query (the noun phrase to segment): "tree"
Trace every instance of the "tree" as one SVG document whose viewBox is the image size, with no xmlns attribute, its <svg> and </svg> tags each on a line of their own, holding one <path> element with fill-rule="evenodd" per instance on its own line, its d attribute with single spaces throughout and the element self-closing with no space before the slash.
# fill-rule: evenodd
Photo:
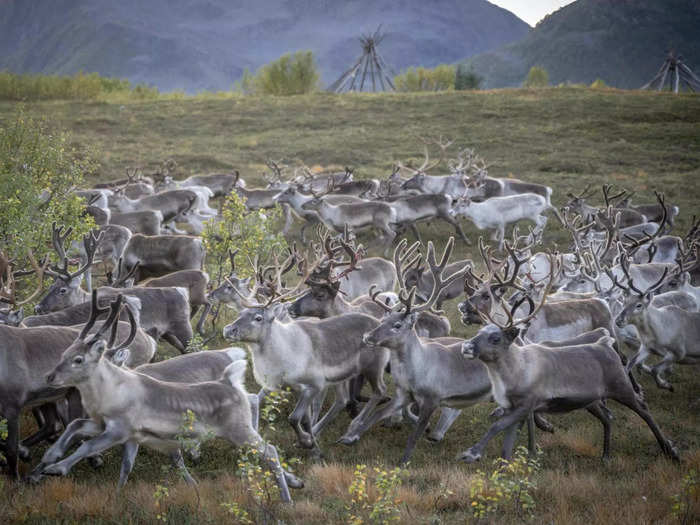
<svg viewBox="0 0 700 525">
<path fill-rule="evenodd" d="M 394 82 L 397 92 L 436 91 L 450 90 L 455 88 L 455 70 L 454 66 L 442 64 L 432 69 L 420 67 L 416 68 L 408 68 L 405 73 L 398 75 L 394 78 Z"/>
<path fill-rule="evenodd" d="M 547 87 L 549 84 L 549 77 L 547 71 L 543 67 L 537 66 L 532 66 L 524 82 L 524 87 L 529 88 L 538 88 Z"/>
<path fill-rule="evenodd" d="M 483 81 L 483 78 L 474 71 L 472 67 L 467 68 L 466 64 L 460 64 L 456 70 L 455 83 L 455 90 L 476 90 L 480 89 Z"/>
<path fill-rule="evenodd" d="M 16 269 L 37 268 L 38 261 L 49 251 L 53 222 L 74 229 L 67 242 L 78 239 L 96 225 L 91 217 L 83 217 L 85 201 L 73 193 L 74 189 L 82 186 L 84 176 L 94 171 L 95 166 L 90 157 L 69 147 L 69 137 L 64 133 L 49 132 L 45 123 L 28 117 L 20 109 L 15 118 L 0 129 L 0 260 L 11 261 Z M 23 280 L 17 291 L 19 297 L 21 292 L 37 284 L 31 278 Z M 10 285 L 6 269 L 5 274 L 0 277 L 0 282 L 5 288 Z"/>
<path fill-rule="evenodd" d="M 255 74 L 251 74 L 249 70 L 245 70 L 241 79 L 238 83 L 238 87 L 244 94 L 267 95 L 290 95 L 310 93 L 318 89 L 319 75 L 311 51 L 300 51 L 293 54 L 286 54 L 274 61 L 259 68 Z"/>
</svg>

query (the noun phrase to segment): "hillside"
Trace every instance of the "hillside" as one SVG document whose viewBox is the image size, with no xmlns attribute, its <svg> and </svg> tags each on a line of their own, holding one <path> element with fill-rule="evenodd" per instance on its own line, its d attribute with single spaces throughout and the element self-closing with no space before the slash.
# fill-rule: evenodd
<svg viewBox="0 0 700 525">
<path fill-rule="evenodd" d="M 359 178 L 386 176 L 395 162 L 421 159 L 421 136 L 436 137 L 441 134 L 473 148 L 489 162 L 491 175 L 509 175 L 553 186 L 553 203 L 563 205 L 566 192 L 608 182 L 637 191 L 635 200 L 651 201 L 653 189 L 664 191 L 669 202 L 681 207 L 674 232 L 683 235 L 700 203 L 700 96 L 570 88 L 536 90 L 335 96 L 327 94 L 285 97 L 243 97 L 226 100 L 198 99 L 116 103 L 102 102 L 26 103 L 25 115 L 44 118 L 50 126 L 71 132 L 71 146 L 91 147 L 101 166 L 99 179 L 122 177 L 126 166 L 142 166 L 145 173 L 153 172 L 167 157 L 178 161 L 178 176 L 237 168 L 252 187 L 261 186 L 265 158 L 283 159 L 293 165 L 304 160 L 310 167 L 351 165 Z M 700 412 L 697 408 L 699 381 L 697 366 L 680 365 L 673 370 L 674 393 L 659 390 L 648 375 L 641 376 L 646 399 L 658 424 L 682 451 L 680 466 L 659 455 L 654 438 L 642 420 L 613 401 L 612 460 L 601 463 L 602 433 L 600 423 L 584 411 L 550 416 L 556 432 L 536 434 L 543 452 L 532 492 L 535 504 L 532 518 L 511 510 L 483 520 L 471 519 L 474 482 L 478 469 L 491 474 L 502 441 L 494 439 L 483 462 L 471 465 L 455 461 L 456 455 L 475 442 L 491 424 L 492 403 L 467 408 L 440 444 L 420 439 L 400 491 L 400 523 L 438 523 L 446 525 L 472 523 L 641 524 L 681 523 L 672 513 L 675 495 L 683 494 L 682 478 L 700 470 Z M 48 479 L 37 485 L 8 485 L 0 494 L 1 523 L 195 523 L 205 525 L 239 522 L 230 512 L 232 502 L 251 510 L 250 483 L 235 475 L 240 454 L 221 441 L 205 443 L 198 463 L 186 460 L 192 474 L 200 481 L 197 490 L 183 484 L 177 469 L 167 470 L 167 457 L 142 446 L 128 484 L 115 496 L 122 451 L 118 446 L 105 453 L 101 470 L 82 463 L 66 478 Z M 323 524 L 348 523 L 352 483 L 357 464 L 389 471 L 396 466 L 413 426 L 375 427 L 353 448 L 334 443 L 350 422 L 343 412 L 320 437 L 325 460 L 316 462 L 294 445 L 297 438 L 285 420 L 291 406 L 284 406 L 276 431 L 261 426 L 279 450 L 304 461 L 295 467 L 307 486 L 294 494 L 295 506 L 271 506 L 273 519 L 251 517 L 255 523 Z M 546 244 L 567 251 L 570 240 L 551 216 L 546 234 Z M 439 224 L 420 224 L 423 240 L 434 239 L 441 248 L 452 229 Z M 456 315 L 456 300 L 445 304 L 455 335 L 471 336 L 476 328 L 463 326 Z M 16 119 L 17 103 L 0 100 L 0 128 Z M 477 247 L 457 243 L 455 257 L 481 259 Z M 218 329 L 235 318 L 234 309 L 222 309 Z M 35 428 L 29 413 L 22 424 L 27 435 Z M 158 359 L 177 352 L 161 345 Z M 468 224 L 465 231 L 475 241 L 480 233 Z M 219 348 L 227 344 L 218 337 L 208 347 Z M 37 450 L 32 457 L 35 464 L 43 451 Z M 258 390 L 251 380 L 250 392 Z"/>
<path fill-rule="evenodd" d="M 386 36 L 380 50 L 386 61 L 398 71 L 410 65 L 432 66 L 445 62 L 449 63 L 521 39 L 530 27 L 508 11 L 481 0 L 434 0 L 428 4 L 415 0 L 266 0 L 254 3 L 222 0 L 126 0 L 119 2 L 107 0 L 45 0 L 41 1 L 5 0 L 0 5 L 0 68 L 16 72 L 71 74 L 82 70 L 152 84 L 163 90 L 182 89 L 188 91 L 229 89 L 245 68 L 253 69 L 289 51 L 309 49 L 314 52 L 321 70 L 323 86 L 329 84 L 355 61 L 361 50 L 357 37 L 362 33 L 373 31 L 382 23 Z"/>
<path fill-rule="evenodd" d="M 562 8 L 544 19 L 521 41 L 470 58 L 466 62 L 485 78 L 485 87 L 520 86 L 531 66 L 539 65 L 548 70 L 551 83 L 572 82 L 590 83 L 599 77 L 610 85 L 622 88 L 638 88 L 653 77 L 661 65 L 668 51 L 674 49 L 685 57 L 688 64 L 696 70 L 700 67 L 700 4 L 695 0 L 579 0 Z"/>
</svg>

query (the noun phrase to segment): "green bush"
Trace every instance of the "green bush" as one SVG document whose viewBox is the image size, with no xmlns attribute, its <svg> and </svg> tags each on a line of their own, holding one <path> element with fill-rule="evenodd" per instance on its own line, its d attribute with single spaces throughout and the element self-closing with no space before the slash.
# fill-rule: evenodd
<svg viewBox="0 0 700 525">
<path fill-rule="evenodd" d="M 538 88 L 547 87 L 549 84 L 549 77 L 547 71 L 543 67 L 537 66 L 532 66 L 528 73 L 523 85 L 527 88 Z"/>
<path fill-rule="evenodd" d="M 409 68 L 405 73 L 398 75 L 394 78 L 394 83 L 397 91 L 402 92 L 435 91 L 441 91 L 455 89 L 456 70 L 453 65 L 439 65 L 432 69 L 420 67 L 416 68 Z"/>
<path fill-rule="evenodd" d="M 606 88 L 608 87 L 606 83 L 602 79 L 598 78 L 589 86 L 593 89 L 599 89 Z"/>
<path fill-rule="evenodd" d="M 454 90 L 476 90 L 480 89 L 484 79 L 471 68 L 467 68 L 465 64 L 460 64 L 456 71 Z"/>
<path fill-rule="evenodd" d="M 103 77 L 96 73 L 87 74 L 80 72 L 72 76 L 67 76 L 31 74 L 16 74 L 8 72 L 0 72 L 0 99 L 9 100 L 35 101 L 40 100 L 91 100 L 120 97 L 141 100 L 158 98 L 159 94 L 157 88 L 140 85 L 133 86 L 128 80 L 122 79 Z"/>
<path fill-rule="evenodd" d="M 16 269 L 29 268 L 32 261 L 38 261 L 50 245 L 53 221 L 75 229 L 68 241 L 77 239 L 95 225 L 92 219 L 83 218 L 84 200 L 72 193 L 73 189 L 82 186 L 84 175 L 94 171 L 95 165 L 88 155 L 74 150 L 69 146 L 69 137 L 65 134 L 48 131 L 45 123 L 28 117 L 20 110 L 15 118 L 0 129 L 0 252 L 15 263 Z M 25 288 L 33 283 L 23 282 Z"/>
<path fill-rule="evenodd" d="M 318 90 L 319 75 L 311 51 L 299 51 L 293 54 L 286 54 L 274 61 L 259 68 L 254 75 L 248 69 L 244 70 L 243 76 L 237 84 L 238 89 L 245 94 L 266 95 L 277 95 L 281 96 L 310 93 Z"/>
</svg>

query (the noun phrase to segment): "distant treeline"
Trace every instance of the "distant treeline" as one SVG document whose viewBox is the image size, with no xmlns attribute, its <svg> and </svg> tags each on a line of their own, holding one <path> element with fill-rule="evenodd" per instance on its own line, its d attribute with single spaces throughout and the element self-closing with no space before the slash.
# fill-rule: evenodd
<svg viewBox="0 0 700 525">
<path fill-rule="evenodd" d="M 96 73 L 85 74 L 81 72 L 71 76 L 46 75 L 38 74 L 17 74 L 9 72 L 0 72 L 0 99 L 5 100 L 30 101 L 49 100 L 93 100 L 115 98 L 144 99 L 154 99 L 161 96 L 157 88 L 140 84 L 134 85 L 128 80 L 100 76 Z"/>
</svg>

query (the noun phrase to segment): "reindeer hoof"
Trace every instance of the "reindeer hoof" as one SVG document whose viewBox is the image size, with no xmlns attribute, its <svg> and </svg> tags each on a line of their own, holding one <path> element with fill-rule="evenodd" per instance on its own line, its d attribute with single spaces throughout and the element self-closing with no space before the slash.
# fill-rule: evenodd
<svg viewBox="0 0 700 525">
<path fill-rule="evenodd" d="M 463 461 L 467 463 L 473 463 L 480 460 L 482 456 L 478 453 L 474 453 L 471 448 L 457 457 L 457 459 Z"/>
<path fill-rule="evenodd" d="M 304 488 L 304 482 L 293 474 L 285 471 L 284 474 L 287 485 L 291 488 L 296 489 L 300 489 Z"/>
<path fill-rule="evenodd" d="M 504 408 L 499 406 L 499 407 L 495 408 L 489 415 L 490 418 L 495 419 L 499 418 L 504 416 L 506 412 Z"/>
<path fill-rule="evenodd" d="M 336 441 L 336 443 L 341 444 L 343 444 L 349 446 L 353 445 L 359 441 L 359 436 L 355 435 L 344 435 Z"/>
<path fill-rule="evenodd" d="M 55 463 L 45 467 L 40 474 L 46 475 L 57 476 L 64 476 L 68 473 L 67 468 L 59 463 Z"/>
</svg>

